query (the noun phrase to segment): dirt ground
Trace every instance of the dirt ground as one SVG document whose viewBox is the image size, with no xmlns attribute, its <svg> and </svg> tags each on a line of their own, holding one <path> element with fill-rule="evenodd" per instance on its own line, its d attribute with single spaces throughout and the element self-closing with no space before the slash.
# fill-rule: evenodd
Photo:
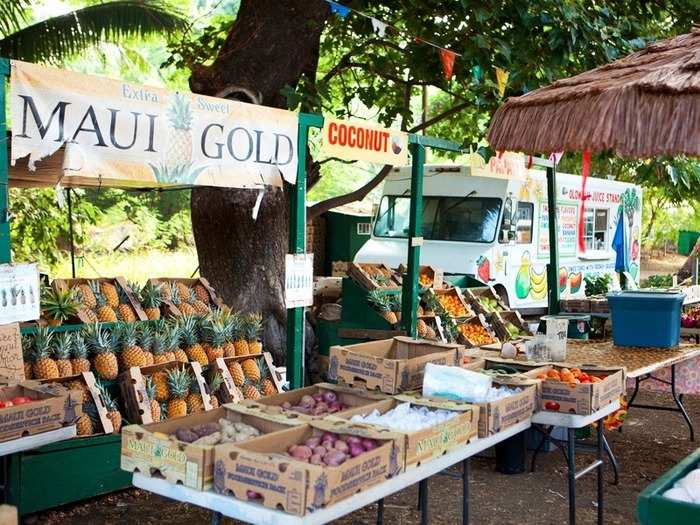
<svg viewBox="0 0 700 525">
<path fill-rule="evenodd" d="M 641 279 L 645 279 L 651 275 L 658 274 L 674 274 L 682 267 L 686 260 L 686 257 L 675 253 L 668 253 L 664 255 L 656 250 L 651 258 L 652 254 L 642 253 L 642 257 L 640 262 L 641 272 Z"/>
<path fill-rule="evenodd" d="M 536 472 L 509 476 L 496 473 L 494 459 L 476 458 L 472 460 L 471 485 L 471 523 L 477 525 L 555 525 L 567 523 L 568 510 L 565 462 L 561 453 L 555 451 L 539 455 Z M 636 524 L 636 498 L 640 491 L 661 474 L 695 449 L 697 445 L 689 441 L 687 426 L 678 413 L 632 409 L 623 433 L 609 432 L 608 438 L 621 466 L 620 485 L 605 484 L 605 524 Z M 196 507 L 171 501 L 134 489 L 30 517 L 26 522 L 32 525 L 54 525 L 63 524 L 86 525 L 127 523 L 185 525 L 205 524 L 209 522 L 209 513 Z M 461 522 L 461 481 L 439 475 L 430 480 L 430 524 L 453 524 Z M 419 523 L 419 514 L 415 508 L 418 487 L 412 487 L 387 498 L 384 523 L 394 525 L 411 525 Z M 595 476 L 588 475 L 579 481 L 578 498 L 578 524 L 596 523 Z M 338 525 L 375 524 L 376 506 L 372 505 L 334 523 Z M 700 419 L 700 396 L 687 396 L 685 400 L 692 418 Z M 638 396 L 647 402 L 668 404 L 672 401 L 669 395 L 644 393 Z M 578 459 L 581 466 L 587 461 L 587 457 L 579 453 Z M 239 523 L 224 519 L 226 525 Z M 613 479 L 609 469 L 607 479 Z"/>
</svg>

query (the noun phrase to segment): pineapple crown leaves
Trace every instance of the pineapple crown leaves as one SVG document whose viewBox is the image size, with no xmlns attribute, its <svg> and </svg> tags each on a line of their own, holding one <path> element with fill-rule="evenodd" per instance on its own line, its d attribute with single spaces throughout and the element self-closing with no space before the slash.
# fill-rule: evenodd
<svg viewBox="0 0 700 525">
<path fill-rule="evenodd" d="M 137 332 L 138 338 L 141 348 L 145 351 L 151 351 L 154 343 L 155 333 L 150 326 L 146 323 L 142 323 Z"/>
<path fill-rule="evenodd" d="M 252 313 L 246 316 L 245 331 L 246 339 L 249 341 L 254 341 L 258 339 L 262 330 L 262 317 L 260 314 Z"/>
<path fill-rule="evenodd" d="M 198 334 L 199 331 L 197 318 L 193 316 L 188 316 L 183 318 L 183 320 L 180 326 L 180 335 L 183 342 L 186 346 L 192 346 L 198 343 L 199 339 Z"/>
<path fill-rule="evenodd" d="M 65 332 L 58 335 L 54 341 L 53 349 L 54 353 L 56 359 L 62 360 L 69 359 L 72 353 L 73 344 L 73 338 L 72 334 L 68 332 Z"/>
<path fill-rule="evenodd" d="M 189 102 L 185 96 L 179 93 L 175 93 L 166 114 L 171 124 L 175 129 L 184 130 L 189 130 L 191 127 L 193 117 Z"/>
<path fill-rule="evenodd" d="M 119 303 L 131 305 L 130 300 L 125 289 L 118 285 L 117 290 Z M 138 285 L 134 283 L 128 283 L 128 285 L 135 294 L 138 290 Z"/>
<path fill-rule="evenodd" d="M 127 323 L 121 322 L 116 325 L 119 327 L 118 334 L 119 332 L 119 346 L 122 348 L 127 348 L 137 346 L 139 342 L 140 338 L 140 334 L 137 327 L 135 323 Z"/>
<path fill-rule="evenodd" d="M 76 332 L 73 336 L 72 357 L 76 359 L 80 359 L 87 358 L 88 350 L 83 334 Z"/>
<path fill-rule="evenodd" d="M 51 352 L 51 346 L 54 335 L 49 329 L 48 327 L 38 327 L 34 336 L 33 351 L 34 356 L 38 359 L 49 356 Z"/>
<path fill-rule="evenodd" d="M 154 400 L 155 398 L 156 388 L 154 383 L 151 377 L 146 375 L 145 380 L 145 384 L 146 394 L 149 400 Z"/>
<path fill-rule="evenodd" d="M 162 284 L 155 284 L 149 281 L 139 290 L 139 297 L 143 306 L 146 308 L 159 308 L 162 303 L 161 288 Z"/>
<path fill-rule="evenodd" d="M 101 424 L 98 411 L 96 406 L 94 402 L 90 401 L 91 402 L 84 403 L 82 407 L 83 412 L 88 416 L 91 421 L 93 425 Z"/>
<path fill-rule="evenodd" d="M 224 382 L 223 375 L 219 372 L 215 372 L 210 378 L 208 384 L 210 394 L 217 392 Z"/>
<path fill-rule="evenodd" d="M 26 335 L 21 335 L 21 344 L 23 356 L 26 361 L 33 351 L 33 346 L 34 340 L 32 336 Z"/>
<path fill-rule="evenodd" d="M 367 296 L 367 300 L 376 308 L 380 311 L 391 311 L 391 307 L 390 298 L 378 290 L 374 290 L 369 292 Z"/>
<path fill-rule="evenodd" d="M 214 347 L 221 347 L 226 342 L 227 328 L 223 322 L 219 320 L 213 320 L 203 325 L 203 331 L 204 339 Z"/>
<path fill-rule="evenodd" d="M 244 321 L 241 314 L 236 312 L 229 315 L 227 321 L 227 328 L 228 334 L 230 339 L 235 340 L 241 339 L 243 334 L 244 326 Z"/>
<path fill-rule="evenodd" d="M 173 281 L 168 284 L 168 286 L 170 289 L 171 302 L 176 306 L 180 304 L 181 300 L 179 295 L 179 291 L 177 286 L 177 282 Z"/>
<path fill-rule="evenodd" d="M 176 369 L 167 370 L 167 378 L 168 386 L 173 397 L 183 399 L 188 395 L 191 382 L 192 382 L 192 378 L 189 372 L 184 369 Z"/>
<path fill-rule="evenodd" d="M 115 398 L 110 394 L 109 390 L 106 385 L 98 379 L 96 381 L 96 385 L 98 389 L 106 407 L 108 411 L 118 410 L 117 404 Z"/>
<path fill-rule="evenodd" d="M 89 350 L 94 354 L 109 353 L 113 351 L 112 341 L 112 337 L 110 333 L 102 328 L 102 326 L 98 323 L 86 325 L 84 329 L 85 340 L 86 340 Z"/>
<path fill-rule="evenodd" d="M 44 313 L 49 317 L 58 320 L 64 321 L 77 314 L 79 305 L 76 291 L 74 289 L 56 290 L 50 287 L 43 287 L 41 294 L 41 307 Z"/>
<path fill-rule="evenodd" d="M 179 348 L 181 339 L 181 332 L 180 327 L 176 324 L 172 324 L 174 325 L 169 326 L 165 333 L 167 336 L 167 342 L 166 346 L 168 350 L 173 351 Z"/>
<path fill-rule="evenodd" d="M 150 351 L 155 355 L 161 355 L 166 352 L 170 349 L 170 337 L 168 333 L 164 331 L 154 331 L 152 338 L 152 343 L 150 346 Z"/>
</svg>

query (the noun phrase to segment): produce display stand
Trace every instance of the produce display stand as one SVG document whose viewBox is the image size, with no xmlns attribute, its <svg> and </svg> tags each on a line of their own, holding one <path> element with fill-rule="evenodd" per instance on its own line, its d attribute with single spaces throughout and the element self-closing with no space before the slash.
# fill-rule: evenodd
<svg viewBox="0 0 700 525">
<path fill-rule="evenodd" d="M 297 516 L 257 504 L 236 499 L 209 491 L 202 492 L 179 485 L 173 485 L 162 479 L 150 478 L 137 473 L 133 474 L 133 486 L 175 500 L 190 503 L 212 511 L 212 524 L 219 524 L 221 516 L 225 516 L 256 525 L 319 525 L 328 523 L 422 481 L 456 464 L 463 463 L 467 474 L 463 479 L 463 524 L 469 523 L 469 509 L 468 460 L 473 456 L 529 428 L 531 420 L 526 420 L 487 438 L 476 439 L 468 444 L 455 449 L 438 458 L 425 462 L 419 466 L 360 492 L 351 497 L 302 517 Z M 421 506 L 421 525 L 428 524 L 427 490 Z M 383 505 L 379 504 L 377 523 L 383 523 Z"/>
<path fill-rule="evenodd" d="M 595 412 L 586 416 L 546 411 L 536 412 L 532 418 L 533 427 L 542 434 L 542 440 L 533 454 L 531 466 L 531 471 L 534 471 L 536 458 L 547 439 L 564 452 L 567 462 L 568 493 L 569 505 L 569 524 L 574 525 L 576 521 L 576 483 L 578 479 L 595 470 L 597 471 L 597 521 L 598 525 L 603 525 L 604 503 L 603 476 L 604 467 L 603 454 L 607 453 L 613 466 L 617 479 L 617 463 L 604 436 L 603 418 L 621 408 L 618 400 Z M 577 450 L 582 448 L 576 442 L 576 430 L 589 426 L 597 422 L 597 436 L 595 450 L 597 456 L 596 460 L 580 470 L 576 471 L 575 455 Z M 567 439 L 564 441 L 552 438 L 550 434 L 555 427 L 565 427 L 567 432 Z"/>
</svg>

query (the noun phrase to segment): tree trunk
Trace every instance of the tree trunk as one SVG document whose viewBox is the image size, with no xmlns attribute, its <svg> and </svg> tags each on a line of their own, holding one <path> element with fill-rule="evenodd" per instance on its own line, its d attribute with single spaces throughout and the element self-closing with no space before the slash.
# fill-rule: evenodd
<svg viewBox="0 0 700 525">
<path fill-rule="evenodd" d="M 252 211 L 258 191 L 214 188 L 197 188 L 192 191 L 191 205 L 193 229 L 200 265 L 200 272 L 220 292 L 226 303 L 236 309 L 261 312 L 265 318 L 264 345 L 282 363 L 286 355 L 286 312 L 283 301 L 284 285 L 284 259 L 288 249 L 288 194 L 283 190 L 268 188 L 265 192 L 256 222 L 252 218 Z M 314 79 L 318 61 L 320 36 L 330 11 L 326 3 L 319 0 L 242 0 L 239 13 L 217 58 L 211 66 L 193 66 L 190 86 L 193 92 L 216 96 L 224 96 L 274 107 L 285 107 L 285 99 L 281 92 L 285 86 L 295 86 L 304 73 Z"/>
</svg>

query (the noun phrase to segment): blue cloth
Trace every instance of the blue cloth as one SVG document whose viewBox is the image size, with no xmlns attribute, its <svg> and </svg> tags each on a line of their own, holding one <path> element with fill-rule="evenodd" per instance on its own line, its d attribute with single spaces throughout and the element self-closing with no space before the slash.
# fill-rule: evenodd
<svg viewBox="0 0 700 525">
<path fill-rule="evenodd" d="M 616 251 L 615 271 L 620 273 L 629 271 L 629 256 L 626 244 L 625 217 L 622 207 L 620 205 L 618 216 L 617 224 L 612 243 L 612 249 Z"/>
<path fill-rule="evenodd" d="M 346 18 L 350 12 L 350 8 L 349 8 L 338 3 L 330 0 L 326 0 L 330 6 L 331 12 L 337 14 L 342 18 Z"/>
</svg>

